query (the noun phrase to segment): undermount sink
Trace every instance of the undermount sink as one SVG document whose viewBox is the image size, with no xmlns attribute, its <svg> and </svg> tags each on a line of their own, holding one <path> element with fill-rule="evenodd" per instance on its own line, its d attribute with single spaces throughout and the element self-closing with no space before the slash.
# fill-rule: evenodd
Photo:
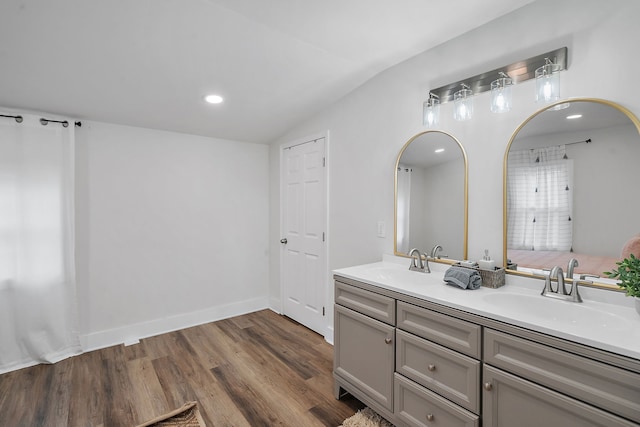
<svg viewBox="0 0 640 427">
<path fill-rule="evenodd" d="M 519 313 L 538 316 L 546 323 L 550 325 L 557 324 L 572 324 L 584 328 L 598 327 L 611 330 L 620 329 L 625 322 L 623 318 L 607 311 L 606 306 L 601 309 L 579 303 L 557 300 L 537 294 L 524 294 L 508 292 L 498 292 L 482 296 L 484 301 L 490 304 L 495 305 L 513 312 L 515 316 Z"/>
<path fill-rule="evenodd" d="M 368 273 L 378 278 L 383 279 L 391 279 L 404 272 L 404 270 L 397 267 L 379 266 L 381 267 L 374 267 L 367 269 Z"/>
<path fill-rule="evenodd" d="M 428 273 L 418 272 L 409 270 L 408 266 L 403 266 L 396 264 L 385 264 L 387 265 L 364 266 L 359 273 L 365 278 L 379 282 L 382 281 L 388 283 L 401 283 L 418 285 L 422 286 L 427 285 L 437 285 L 442 284 L 442 279 L 441 275 L 436 275 Z"/>
</svg>

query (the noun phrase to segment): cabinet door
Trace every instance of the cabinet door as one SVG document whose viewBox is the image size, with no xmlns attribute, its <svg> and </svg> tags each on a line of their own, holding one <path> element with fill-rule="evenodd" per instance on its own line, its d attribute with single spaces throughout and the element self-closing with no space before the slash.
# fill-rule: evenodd
<svg viewBox="0 0 640 427">
<path fill-rule="evenodd" d="M 507 426 L 530 427 L 630 427 L 638 425 L 541 386 L 487 365 L 485 365 L 483 371 L 483 427 L 498 427 Z"/>
<path fill-rule="evenodd" d="M 336 304 L 335 308 L 334 365 L 334 373 L 350 383 L 389 411 L 393 411 L 394 346 L 395 334 L 395 328 L 386 324 Z"/>
</svg>

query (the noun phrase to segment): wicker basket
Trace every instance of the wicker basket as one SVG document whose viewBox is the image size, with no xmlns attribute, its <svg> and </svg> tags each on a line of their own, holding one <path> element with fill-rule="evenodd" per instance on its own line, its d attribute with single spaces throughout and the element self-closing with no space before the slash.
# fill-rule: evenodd
<svg viewBox="0 0 640 427">
<path fill-rule="evenodd" d="M 488 270 L 478 269 L 482 279 L 482 286 L 490 288 L 497 288 L 501 287 L 505 285 L 505 269 L 496 267 L 494 270 Z"/>
</svg>

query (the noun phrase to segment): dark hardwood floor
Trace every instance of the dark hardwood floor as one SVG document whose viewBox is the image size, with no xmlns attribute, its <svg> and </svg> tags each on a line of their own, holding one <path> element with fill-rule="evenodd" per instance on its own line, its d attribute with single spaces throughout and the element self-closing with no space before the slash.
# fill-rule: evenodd
<svg viewBox="0 0 640 427">
<path fill-rule="evenodd" d="M 364 405 L 350 396 L 339 401 L 334 399 L 332 373 L 333 349 L 321 336 L 283 316 L 266 310 L 144 339 L 138 344 L 126 347 L 121 345 L 83 354 L 52 365 L 40 365 L 0 375 L 0 426 L 133 426 L 179 407 L 185 402 L 195 400 L 208 426 L 337 426 Z"/>
</svg>

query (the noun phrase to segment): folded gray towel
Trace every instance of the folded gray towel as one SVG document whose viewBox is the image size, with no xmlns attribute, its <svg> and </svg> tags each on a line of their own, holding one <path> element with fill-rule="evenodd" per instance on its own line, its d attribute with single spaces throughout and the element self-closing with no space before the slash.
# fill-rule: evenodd
<svg viewBox="0 0 640 427">
<path fill-rule="evenodd" d="M 482 284 L 482 278 L 479 272 L 475 269 L 456 266 L 452 266 L 445 273 L 444 280 L 448 285 L 458 286 L 463 289 L 478 289 Z"/>
</svg>

